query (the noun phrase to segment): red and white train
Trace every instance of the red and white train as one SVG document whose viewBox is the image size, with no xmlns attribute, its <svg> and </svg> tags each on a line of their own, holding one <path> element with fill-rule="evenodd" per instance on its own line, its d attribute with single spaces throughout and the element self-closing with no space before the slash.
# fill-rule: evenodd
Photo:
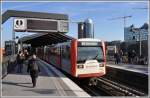
<svg viewBox="0 0 150 98">
<path fill-rule="evenodd" d="M 98 39 L 88 38 L 84 38 L 80 39 L 75 39 L 67 42 L 56 44 L 57 45 L 46 46 L 43 48 L 38 48 L 36 49 L 37 53 L 38 56 L 45 60 L 49 63 L 66 72 L 72 76 L 74 77 L 81 78 L 89 78 L 98 77 L 102 76 L 106 74 L 106 56 L 105 43 L 102 41 Z"/>
</svg>

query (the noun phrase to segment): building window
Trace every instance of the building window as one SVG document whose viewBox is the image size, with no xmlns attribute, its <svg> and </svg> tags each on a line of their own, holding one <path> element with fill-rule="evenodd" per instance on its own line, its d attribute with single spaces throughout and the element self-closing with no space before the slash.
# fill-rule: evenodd
<svg viewBox="0 0 150 98">
<path fill-rule="evenodd" d="M 135 36 L 133 36 L 132 40 L 135 40 Z"/>
</svg>

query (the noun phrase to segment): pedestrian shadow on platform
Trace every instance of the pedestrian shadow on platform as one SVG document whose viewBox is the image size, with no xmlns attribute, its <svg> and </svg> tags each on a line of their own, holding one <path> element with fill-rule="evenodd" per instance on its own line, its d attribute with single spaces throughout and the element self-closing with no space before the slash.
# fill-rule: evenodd
<svg viewBox="0 0 150 98">
<path fill-rule="evenodd" d="M 9 74 L 22 75 L 29 75 L 30 77 L 30 73 L 27 72 L 27 68 L 26 65 L 23 69 L 23 71 L 21 73 L 17 72 L 17 66 L 14 71 L 10 72 Z M 44 71 L 43 67 L 40 66 L 40 68 L 41 72 L 39 72 L 39 76 L 48 77 L 49 77 L 47 73 Z"/>
<path fill-rule="evenodd" d="M 57 93 L 56 90 L 57 89 L 40 89 L 34 88 L 36 89 L 32 89 L 24 90 L 25 91 L 31 91 L 35 93 L 44 94 L 53 94 Z"/>
<path fill-rule="evenodd" d="M 24 77 L 25 76 L 26 76 L 30 77 L 30 73 L 10 73 L 8 74 L 15 75 L 20 75 Z M 52 77 L 47 75 L 46 74 L 40 73 L 39 73 L 38 77 Z M 56 77 L 57 77 L 57 76 L 56 75 Z"/>
<path fill-rule="evenodd" d="M 33 87 L 29 85 L 33 83 L 28 82 L 22 83 L 16 82 L 18 83 L 10 82 L 2 82 L 2 84 L 12 85 L 17 86 L 29 88 L 31 88 Z M 29 86 L 27 86 L 28 83 Z"/>
<path fill-rule="evenodd" d="M 32 89 L 24 90 L 25 91 L 31 91 L 35 93 L 44 94 L 57 94 L 57 95 L 59 96 L 61 95 L 59 95 L 56 93 L 60 92 L 58 93 L 62 92 L 66 92 L 67 96 L 71 96 L 75 95 L 73 91 L 69 89 L 42 89 L 34 88 L 36 89 Z M 77 92 L 81 92 L 83 91 L 77 90 L 73 90 Z"/>
</svg>

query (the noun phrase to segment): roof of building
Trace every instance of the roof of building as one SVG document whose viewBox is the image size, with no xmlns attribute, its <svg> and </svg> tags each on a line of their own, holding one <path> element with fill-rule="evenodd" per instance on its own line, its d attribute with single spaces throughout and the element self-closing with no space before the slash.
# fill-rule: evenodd
<svg viewBox="0 0 150 98">
<path fill-rule="evenodd" d="M 148 30 L 148 25 L 149 24 L 145 23 L 140 27 L 140 29 L 144 29 Z"/>
</svg>

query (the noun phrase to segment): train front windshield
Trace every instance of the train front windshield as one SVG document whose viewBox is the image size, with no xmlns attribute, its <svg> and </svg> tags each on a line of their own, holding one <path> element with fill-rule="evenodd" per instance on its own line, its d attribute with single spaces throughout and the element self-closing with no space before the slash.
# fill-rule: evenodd
<svg viewBox="0 0 150 98">
<path fill-rule="evenodd" d="M 98 46 L 93 46 L 95 47 L 91 46 L 93 47 L 89 46 L 81 46 L 83 47 L 78 47 L 78 57 L 77 61 L 78 63 L 83 62 L 83 63 L 87 60 L 97 60 L 99 62 L 103 62 L 104 61 L 103 50 L 102 52 L 102 47 Z"/>
</svg>

